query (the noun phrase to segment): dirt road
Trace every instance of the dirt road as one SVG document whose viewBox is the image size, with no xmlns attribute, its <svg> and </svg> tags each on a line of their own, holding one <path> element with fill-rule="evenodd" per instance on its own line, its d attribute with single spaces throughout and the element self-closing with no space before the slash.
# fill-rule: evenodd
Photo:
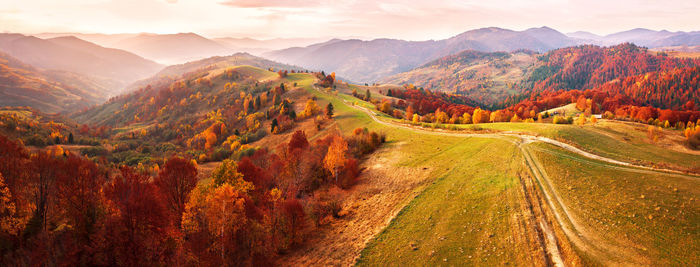
<svg viewBox="0 0 700 267">
<path fill-rule="evenodd" d="M 389 122 L 379 119 L 374 112 L 366 108 L 346 103 L 350 106 L 366 113 L 376 122 L 386 126 L 406 129 L 421 133 L 460 137 L 471 137 L 494 138 L 514 137 L 521 139 L 520 143 L 525 144 L 535 142 L 542 142 L 551 144 L 588 158 L 618 165 L 643 169 L 657 172 L 678 174 L 685 177 L 698 178 L 698 176 L 688 174 L 682 171 L 638 165 L 613 159 L 590 153 L 566 143 L 549 138 L 518 133 L 463 133 L 435 130 L 431 130 L 408 125 Z"/>
</svg>

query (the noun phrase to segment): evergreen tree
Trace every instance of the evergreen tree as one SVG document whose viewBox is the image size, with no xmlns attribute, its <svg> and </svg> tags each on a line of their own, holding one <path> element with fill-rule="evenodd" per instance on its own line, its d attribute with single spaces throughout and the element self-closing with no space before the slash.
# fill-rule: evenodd
<svg viewBox="0 0 700 267">
<path fill-rule="evenodd" d="M 275 128 L 279 127 L 278 122 L 276 118 L 274 118 L 271 123 L 271 130 L 270 128 L 271 133 L 274 133 L 275 132 Z"/>
<path fill-rule="evenodd" d="M 334 108 L 332 104 L 333 103 L 328 103 L 327 107 L 326 105 L 325 113 L 328 118 L 332 118 L 334 110 Z"/>
</svg>

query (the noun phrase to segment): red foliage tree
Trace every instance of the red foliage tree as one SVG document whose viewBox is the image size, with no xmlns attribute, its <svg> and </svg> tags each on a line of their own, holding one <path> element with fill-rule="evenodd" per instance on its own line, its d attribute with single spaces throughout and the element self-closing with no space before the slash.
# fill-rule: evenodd
<svg viewBox="0 0 700 267">
<path fill-rule="evenodd" d="M 165 164 L 154 181 L 165 201 L 167 207 L 173 215 L 174 221 L 179 228 L 180 223 L 180 219 L 184 210 L 190 191 L 195 188 L 197 181 L 197 170 L 192 161 L 179 157 L 171 157 Z"/>
<path fill-rule="evenodd" d="M 108 248 L 111 252 L 108 265 L 136 266 L 157 265 L 167 260 L 172 248 L 167 245 L 173 243 L 167 241 L 167 232 L 168 220 L 164 220 L 166 212 L 158 195 L 158 190 L 154 184 L 149 182 L 150 176 L 138 173 L 128 167 L 122 167 L 119 174 L 106 187 L 104 191 L 112 211 L 106 225 L 109 230 L 107 234 Z"/>
<path fill-rule="evenodd" d="M 298 129 L 292 136 L 288 144 L 288 151 L 290 154 L 294 151 L 298 149 L 304 149 L 308 147 L 309 145 L 306 135 L 303 131 L 299 130 Z"/>
</svg>

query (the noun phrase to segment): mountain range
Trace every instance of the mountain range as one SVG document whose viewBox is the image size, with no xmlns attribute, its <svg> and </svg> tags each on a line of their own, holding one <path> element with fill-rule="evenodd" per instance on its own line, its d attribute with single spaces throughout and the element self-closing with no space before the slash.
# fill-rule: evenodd
<svg viewBox="0 0 700 267">
<path fill-rule="evenodd" d="M 167 65 L 180 64 L 213 56 L 224 56 L 239 52 L 244 52 L 256 55 L 269 51 L 297 46 L 305 46 L 328 40 L 321 38 L 278 38 L 263 40 L 248 38 L 234 38 L 230 37 L 216 38 L 207 38 L 194 33 L 162 34 L 143 33 L 139 34 L 94 34 L 72 33 L 42 33 L 34 36 L 45 39 L 59 37 L 72 36 L 103 46 L 129 51 L 141 56 Z"/>
<path fill-rule="evenodd" d="M 675 32 L 638 29 L 602 36 L 586 32 L 562 33 L 547 27 L 533 28 L 521 31 L 491 27 L 468 31 L 444 40 L 410 41 L 391 39 L 360 40 L 356 39 L 334 39 L 317 43 L 321 39 L 299 38 L 260 40 L 248 38 L 208 38 L 192 33 L 166 34 L 111 34 L 47 33 L 31 36 L 10 33 L 0 34 L 0 49 L 6 62 L 18 62 L 22 64 L 11 66 L 5 64 L 3 75 L 24 83 L 4 83 L 4 93 L 9 96 L 10 85 L 15 86 L 14 96 L 22 95 L 21 90 L 47 88 L 68 97 L 57 97 L 60 101 L 50 105 L 17 100 L 4 99 L 4 104 L 18 105 L 27 104 L 52 112 L 67 111 L 101 102 L 112 96 L 131 91 L 163 79 L 171 79 L 190 71 L 204 69 L 214 64 L 252 65 L 258 67 L 273 66 L 278 69 L 304 69 L 336 72 L 337 77 L 356 82 L 369 82 L 415 83 L 435 90 L 483 92 L 471 96 L 493 101 L 502 95 L 492 95 L 481 88 L 495 82 L 499 92 L 508 91 L 507 96 L 514 93 L 512 76 L 517 73 L 503 70 L 517 70 L 527 73 L 533 70 L 526 64 L 533 61 L 532 53 L 542 53 L 556 49 L 584 44 L 610 45 L 625 42 L 630 42 L 660 50 L 674 47 L 692 52 L 700 43 L 700 32 Z M 484 57 L 479 61 L 463 61 L 464 51 L 491 53 L 501 51 L 513 52 L 516 57 L 498 58 Z M 459 66 L 441 66 L 429 62 L 444 64 L 444 57 L 455 55 Z M 275 61 L 263 61 L 248 54 L 233 54 L 238 51 L 246 51 Z M 471 75 L 482 77 L 483 81 L 463 82 Z M 171 64 L 169 69 L 156 62 Z M 465 73 L 465 66 L 474 68 Z"/>
<path fill-rule="evenodd" d="M 633 43 L 637 45 L 651 48 L 677 46 L 693 46 L 700 45 L 700 31 L 684 32 L 672 32 L 665 30 L 657 31 L 640 28 L 630 30 L 611 34 L 603 36 L 596 35 L 588 32 L 580 31 L 566 34 L 570 37 L 579 39 L 586 43 L 609 46 L 625 42 Z"/>
<path fill-rule="evenodd" d="M 486 52 L 525 50 L 544 52 L 559 48 L 583 44 L 611 45 L 627 42 L 649 47 L 656 47 L 682 45 L 695 45 L 700 43 L 700 32 L 674 32 L 639 29 L 603 36 L 585 32 L 577 32 L 566 35 L 548 27 L 533 28 L 521 31 L 491 27 L 468 31 L 447 39 L 434 41 L 408 41 L 392 39 L 377 39 L 369 41 L 354 40 L 336 40 L 304 47 L 297 47 L 263 53 L 265 57 L 285 63 L 293 64 L 311 69 L 332 71 L 355 82 L 374 82 L 384 77 L 410 70 L 430 61 L 465 50 L 472 50 Z"/>
</svg>

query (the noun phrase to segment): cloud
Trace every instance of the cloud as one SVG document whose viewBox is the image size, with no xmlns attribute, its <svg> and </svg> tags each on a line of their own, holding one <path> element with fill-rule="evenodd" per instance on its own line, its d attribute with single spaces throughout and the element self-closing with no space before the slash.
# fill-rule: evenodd
<svg viewBox="0 0 700 267">
<path fill-rule="evenodd" d="M 178 2 L 178 0 L 165 0 L 167 3 L 174 4 Z"/>
<path fill-rule="evenodd" d="M 287 8 L 298 8 L 315 6 L 321 4 L 317 1 L 301 0 L 228 0 L 230 1 L 220 2 L 220 4 L 233 7 L 244 8 L 266 8 L 270 7 Z"/>
</svg>

